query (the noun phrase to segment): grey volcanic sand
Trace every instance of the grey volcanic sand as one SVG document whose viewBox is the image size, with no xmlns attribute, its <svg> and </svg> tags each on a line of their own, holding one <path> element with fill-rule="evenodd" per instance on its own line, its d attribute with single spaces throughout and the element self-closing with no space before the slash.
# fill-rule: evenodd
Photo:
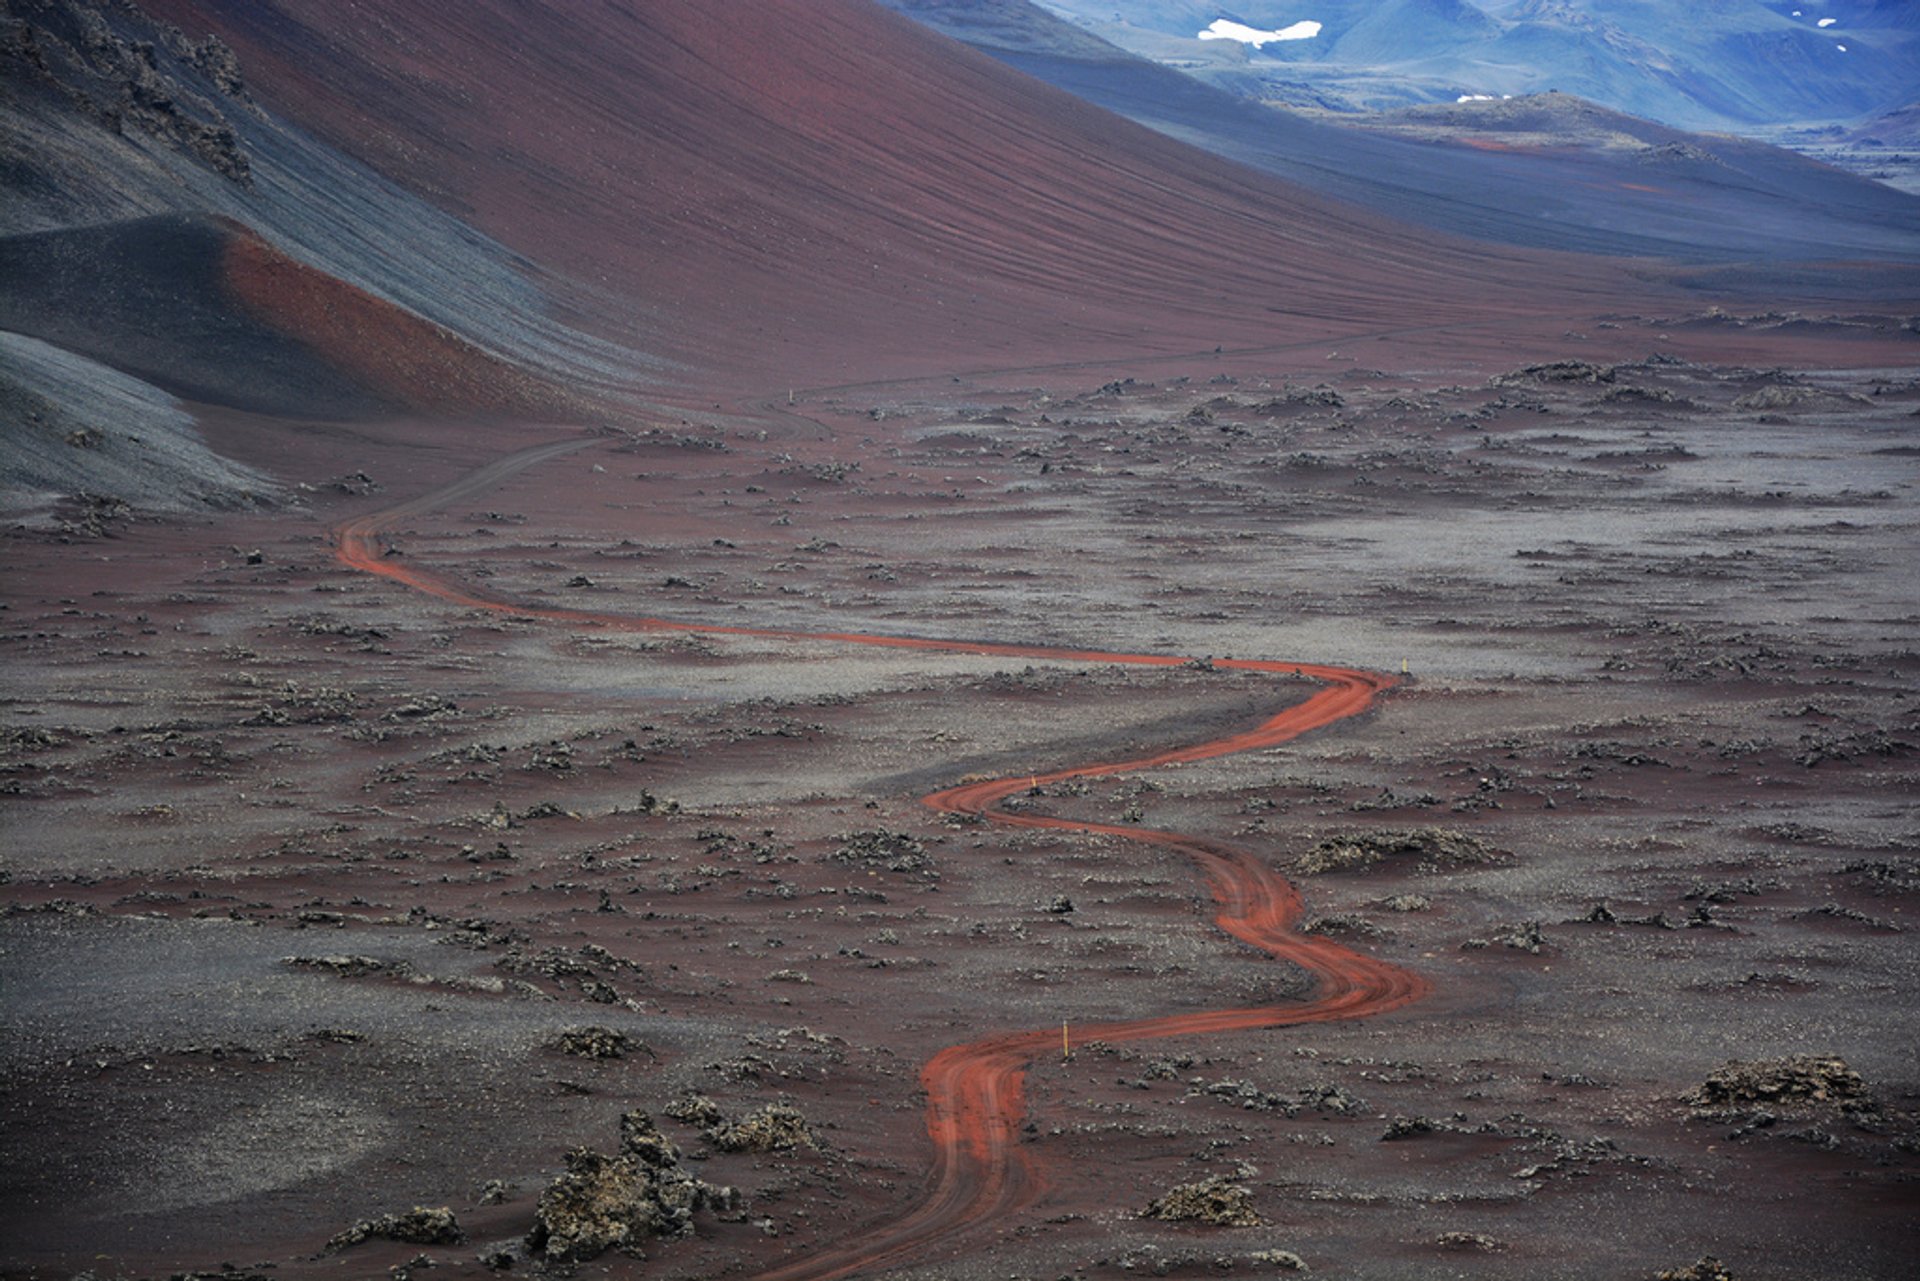
<svg viewBox="0 0 1920 1281">
<path fill-rule="evenodd" d="M 1310 926 L 1420 971 L 1435 995 L 1381 1020 L 1077 1052 L 1033 1067 L 1027 1145 L 1047 1184 L 1039 1202 L 932 1249 L 902 1276 L 1182 1274 L 1284 1248 L 1331 1276 L 1639 1276 L 1716 1253 L 1741 1277 L 1893 1277 L 1914 1245 L 1913 815 L 1913 378 L 1906 372 L 1598 364 L 1594 382 L 1435 367 L 1417 378 L 1247 359 L 1148 369 L 1115 390 L 1072 374 L 800 396 L 797 422 L 720 415 L 564 456 L 390 532 L 399 557 L 521 600 L 681 619 L 1409 667 L 1375 714 L 1259 754 L 1051 789 L 1016 806 L 1233 839 L 1282 867 L 1339 833 L 1444 828 L 1499 852 L 1485 865 L 1301 876 Z M 1238 672 L 1120 670 L 677 633 L 623 634 L 474 612 L 339 569 L 318 528 L 435 487 L 560 428 L 283 429 L 233 414 L 207 421 L 215 446 L 274 465 L 308 511 L 141 525 L 86 547 L 92 594 L 65 587 L 75 549 L 16 533 L 8 620 L 7 1092 L 5 1213 L 17 1269 L 160 1272 L 274 1260 L 287 1277 L 386 1269 L 422 1248 L 374 1241 L 335 1259 L 311 1254 L 351 1222 L 418 1204 L 454 1206 L 470 1245 L 427 1250 L 451 1276 L 480 1275 L 476 1252 L 514 1244 L 567 1147 L 613 1148 L 619 1113 L 699 1089 L 733 1115 L 784 1098 L 814 1122 L 826 1149 L 783 1156 L 716 1152 L 687 1124 L 662 1120 L 708 1181 L 741 1186 L 749 1213 L 606 1272 L 694 1277 L 769 1263 L 909 1207 L 927 1159 L 915 1073 L 932 1052 L 987 1032 L 1286 999 L 1302 978 L 1224 940 L 1182 860 L 1123 840 L 945 824 L 915 799 L 966 774 L 1037 772 L 1237 730 L 1304 692 Z M 1866 1077 L 1876 1113 L 1780 1104 L 1695 1120 L 1682 1099 L 1724 1060 L 1837 1053 Z M 1212 1229 L 1137 1218 L 1150 1198 L 1211 1173 L 1244 1183 L 1267 1227 Z M 897 870 L 834 857 L 850 832 L 905 832 L 927 853 Z M 566 1027 L 622 1029 L 649 1049 L 593 1061 L 552 1048 Z M 1458 1256 L 1441 1234 L 1483 1234 L 1503 1248 Z M 368 482 L 330 472 L 349 436 Z"/>
</svg>

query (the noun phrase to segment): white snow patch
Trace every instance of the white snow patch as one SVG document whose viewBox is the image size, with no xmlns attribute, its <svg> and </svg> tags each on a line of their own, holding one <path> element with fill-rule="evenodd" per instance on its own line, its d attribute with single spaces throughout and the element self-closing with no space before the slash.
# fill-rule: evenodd
<svg viewBox="0 0 1920 1281">
<path fill-rule="evenodd" d="M 1823 29 L 1835 25 L 1839 19 L 1828 17 L 1817 20 L 1817 26 Z"/>
<path fill-rule="evenodd" d="M 1280 29 L 1265 31 L 1223 18 L 1213 21 L 1207 29 L 1197 33 L 1200 40 L 1231 40 L 1247 44 L 1257 49 L 1268 43 L 1312 39 L 1320 34 L 1323 24 L 1316 21 L 1304 20 Z"/>
<path fill-rule="evenodd" d="M 1463 94 L 1456 99 L 1457 103 L 1463 103 L 1481 101 L 1495 101 L 1493 95 L 1485 94 Z"/>
<path fill-rule="evenodd" d="M 1847 46 L 1842 44 L 1836 46 L 1837 51 L 1844 53 L 1847 52 Z"/>
</svg>

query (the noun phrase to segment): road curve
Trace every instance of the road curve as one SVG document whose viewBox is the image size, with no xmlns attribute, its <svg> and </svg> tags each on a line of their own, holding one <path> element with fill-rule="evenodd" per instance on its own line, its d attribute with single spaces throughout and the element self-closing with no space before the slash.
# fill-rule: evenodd
<svg viewBox="0 0 1920 1281">
<path fill-rule="evenodd" d="M 1216 667 L 1304 677 L 1320 682 L 1321 690 L 1248 730 L 1128 760 L 1088 764 L 1047 773 L 965 783 L 922 798 L 934 810 L 1009 826 L 1105 834 L 1175 849 L 1193 861 L 1214 900 L 1216 926 L 1241 942 L 1306 971 L 1314 982 L 1309 1000 L 1076 1026 L 1077 1038 L 1115 1043 L 1356 1019 L 1398 1008 L 1426 994 L 1430 986 L 1418 975 L 1328 940 L 1293 932 L 1303 907 L 1296 889 L 1259 859 L 1230 844 L 1139 826 L 1081 822 L 1003 810 L 1000 802 L 1033 786 L 1137 771 L 1269 747 L 1366 711 L 1393 682 L 1381 674 L 1331 666 L 1262 660 L 1224 659 Z M 1001 1033 L 940 1051 L 920 1073 L 934 1162 L 921 1199 L 906 1214 L 760 1274 L 757 1281 L 827 1281 L 902 1262 L 1037 1197 L 1045 1185 L 1017 1136 L 1026 1118 L 1025 1083 L 1029 1064 L 1059 1050 L 1059 1030 L 1051 1028 Z M 384 534 L 394 523 L 477 493 L 528 467 L 602 442 L 592 436 L 572 437 L 518 451 L 437 490 L 343 523 L 333 530 L 337 558 L 344 566 L 380 576 L 454 604 L 598 629 L 639 632 L 679 631 L 856 644 L 998 657 L 1168 667 L 1191 661 L 1182 657 L 910 637 L 710 625 L 522 604 L 410 564 L 389 546 Z"/>
</svg>

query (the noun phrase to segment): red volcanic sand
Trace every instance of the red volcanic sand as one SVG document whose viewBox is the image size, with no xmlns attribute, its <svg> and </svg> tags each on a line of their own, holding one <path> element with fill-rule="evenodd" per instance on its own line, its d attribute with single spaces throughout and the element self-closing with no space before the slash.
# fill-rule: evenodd
<svg viewBox="0 0 1920 1281">
<path fill-rule="evenodd" d="M 295 260 L 237 224 L 221 255 L 222 280 L 227 292 L 252 318 L 304 343 L 323 358 L 383 398 L 417 413 L 487 413 L 549 416 L 563 412 L 568 399 L 555 388 L 485 352 L 447 330 L 374 295 Z"/>
<path fill-rule="evenodd" d="M 1327 940 L 1293 933 L 1303 908 L 1294 886 L 1240 850 L 1171 832 L 1002 812 L 997 803 L 1031 786 L 1201 760 L 1274 745 L 1366 710 L 1390 679 L 1351 669 L 1252 660 L 1223 660 L 1220 667 L 1307 675 L 1326 682 L 1329 688 L 1246 732 L 1129 761 L 1076 767 L 1025 780 L 1010 778 L 966 784 L 929 795 L 925 803 L 941 812 L 979 816 L 1001 824 L 1104 834 L 1161 845 L 1187 854 L 1202 872 L 1216 906 L 1215 924 L 1237 939 L 1307 971 L 1315 979 L 1315 995 L 1307 1001 L 1085 1025 L 1082 1038 L 1120 1044 L 1200 1033 L 1289 1026 L 1371 1016 L 1416 1001 L 1430 989 L 1424 978 Z M 917 1249 L 969 1223 L 982 1222 L 1029 1201 L 1042 1189 L 1017 1141 L 1026 1112 L 1024 1089 L 1027 1065 L 1056 1044 L 1049 1027 L 955 1046 L 936 1055 L 921 1072 L 935 1161 L 930 1191 L 914 1212 L 855 1243 L 766 1274 L 784 1281 L 842 1276 L 863 1268 L 906 1260 Z M 1160 656 L 1029 651 L 1032 657 L 1081 657 L 1098 662 L 1161 665 L 1181 661 Z"/>
<path fill-rule="evenodd" d="M 708 371 L 738 369 L 779 385 L 982 364 L 1022 365 L 1116 350 L 1171 352 L 1280 343 L 1509 317 L 1570 318 L 1643 304 L 1658 291 L 1607 263 L 1454 241 L 1343 206 L 1126 122 L 869 4 L 730 5 L 664 0 L 633 7 L 411 0 L 377 6 L 305 5 L 293 12 L 244 0 L 157 0 L 156 9 L 196 31 L 212 25 L 238 49 L 254 91 L 296 120 L 577 284 L 584 321 L 620 340 Z"/>
<path fill-rule="evenodd" d="M 1398 1008 L 1427 994 L 1431 985 L 1411 972 L 1326 939 L 1293 932 L 1304 908 L 1293 885 L 1240 849 L 1167 831 L 1005 812 L 999 802 L 1039 785 L 1122 774 L 1270 747 L 1368 710 L 1392 679 L 1354 669 L 1266 660 L 1225 660 L 1219 667 L 1319 679 L 1327 688 L 1244 731 L 1126 761 L 1093 763 L 1036 775 L 969 782 L 923 798 L 931 809 L 1017 827 L 1086 832 L 1157 844 L 1186 854 L 1201 872 L 1217 908 L 1214 922 L 1226 933 L 1313 976 L 1314 993 L 1310 1000 L 1082 1025 L 1081 1038 L 1115 1043 L 1363 1018 Z M 911 1259 L 932 1244 L 1033 1201 L 1046 1187 L 1019 1144 L 1028 1064 L 1061 1044 L 1050 1027 L 951 1046 L 933 1057 L 920 1072 L 934 1162 L 925 1194 L 906 1215 L 762 1274 L 769 1281 L 821 1281 Z M 521 605 L 390 557 L 382 530 L 488 488 L 516 472 L 596 442 L 578 438 L 525 448 L 433 492 L 348 522 L 335 530 L 338 561 L 456 604 L 526 617 L 616 631 L 691 631 L 1046 660 L 1167 667 L 1190 661 L 1176 656 L 889 636 L 704 625 L 584 610 Z"/>
</svg>

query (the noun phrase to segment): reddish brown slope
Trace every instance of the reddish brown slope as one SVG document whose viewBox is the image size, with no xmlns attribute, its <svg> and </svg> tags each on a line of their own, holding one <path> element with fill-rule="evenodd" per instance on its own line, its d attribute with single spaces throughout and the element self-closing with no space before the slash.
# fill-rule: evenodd
<svg viewBox="0 0 1920 1281">
<path fill-rule="evenodd" d="M 317 131 L 579 284 L 590 322 L 624 341 L 704 367 L 814 382 L 975 362 L 1010 364 L 1105 352 L 1244 345 L 1533 312 L 1578 313 L 1625 303 L 1630 284 L 1605 265 L 1469 245 L 1366 216 L 1133 126 L 859 0 L 714 5 L 698 0 L 583 5 L 491 0 L 399 0 L 373 7 L 307 0 L 154 0 L 150 6 L 194 31 L 216 28 L 238 48 L 256 92 Z"/>
<path fill-rule="evenodd" d="M 553 416 L 580 412 L 580 402 L 440 326 L 288 256 L 242 227 L 226 241 L 220 264 L 226 293 L 254 320 L 303 343 L 341 373 L 392 404 L 419 413 Z"/>
</svg>

